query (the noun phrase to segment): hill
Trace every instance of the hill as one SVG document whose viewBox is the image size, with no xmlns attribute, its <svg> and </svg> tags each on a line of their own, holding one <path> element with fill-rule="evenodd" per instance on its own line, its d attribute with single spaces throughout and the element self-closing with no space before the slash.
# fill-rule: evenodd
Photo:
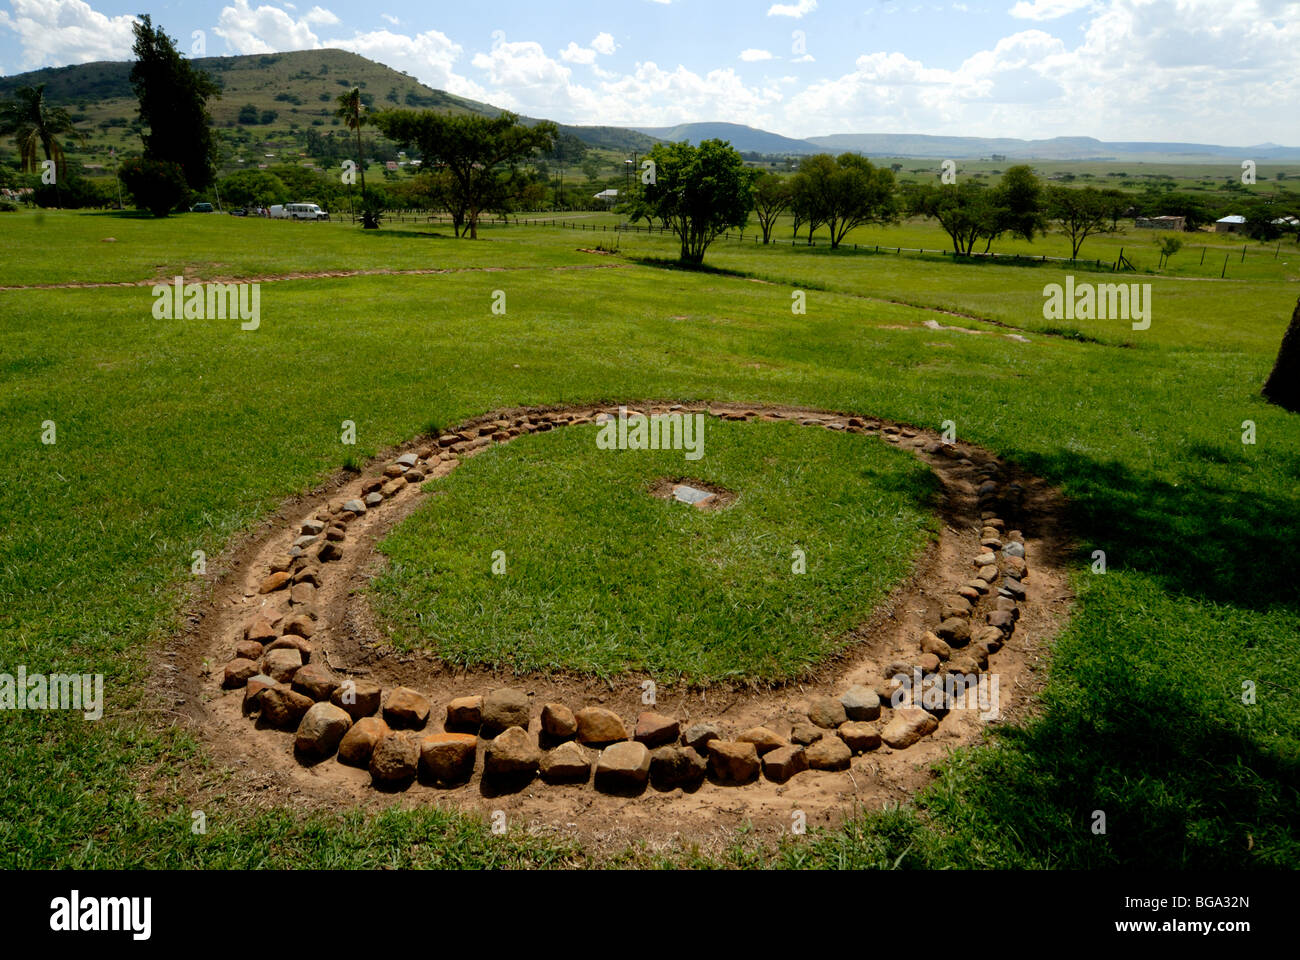
<svg viewBox="0 0 1300 960">
<path fill-rule="evenodd" d="M 695 144 L 708 139 L 719 139 L 730 142 L 738 151 L 778 155 L 797 154 L 812 154 L 820 152 L 821 148 L 805 140 L 797 140 L 745 125 L 721 122 L 683 123 L 672 127 L 637 127 L 639 132 L 664 141 L 675 142 L 685 141 Z"/>
</svg>

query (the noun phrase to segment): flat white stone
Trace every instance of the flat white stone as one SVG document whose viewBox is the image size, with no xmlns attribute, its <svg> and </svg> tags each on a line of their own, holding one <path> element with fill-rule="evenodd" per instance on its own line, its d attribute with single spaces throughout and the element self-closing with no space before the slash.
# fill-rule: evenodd
<svg viewBox="0 0 1300 960">
<path fill-rule="evenodd" d="M 712 492 L 695 488 L 685 484 L 679 484 L 673 487 L 673 495 L 676 500 L 689 504 L 696 504 L 707 501 L 715 496 Z"/>
</svg>

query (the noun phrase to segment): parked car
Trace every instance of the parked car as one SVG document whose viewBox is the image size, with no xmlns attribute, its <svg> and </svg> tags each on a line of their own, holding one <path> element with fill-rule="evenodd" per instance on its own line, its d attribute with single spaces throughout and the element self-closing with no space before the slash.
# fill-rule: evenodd
<svg viewBox="0 0 1300 960">
<path fill-rule="evenodd" d="M 207 202 L 203 202 L 192 205 L 191 212 L 202 213 L 210 213 L 214 212 L 214 208 L 212 204 Z"/>
<path fill-rule="evenodd" d="M 270 218 L 276 218 L 302 220 L 328 220 L 330 215 L 318 205 L 313 203 L 292 203 L 283 205 L 273 205 L 270 209 Z"/>
</svg>

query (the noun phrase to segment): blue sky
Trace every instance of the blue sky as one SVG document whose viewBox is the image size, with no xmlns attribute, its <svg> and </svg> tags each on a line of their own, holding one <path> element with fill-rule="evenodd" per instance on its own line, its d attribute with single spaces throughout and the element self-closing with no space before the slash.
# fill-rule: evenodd
<svg viewBox="0 0 1300 960">
<path fill-rule="evenodd" d="M 341 46 L 402 70 L 435 87 L 559 122 L 647 125 L 716 120 L 745 123 L 795 137 L 864 131 L 1038 138 L 1073 134 L 1111 140 L 1171 140 L 1246 145 L 1268 142 L 1300 145 L 1300 76 L 1293 57 L 1300 48 L 1300 0 L 788 0 L 631 0 L 463 3 L 375 0 L 368 2 L 273 3 L 256 0 L 199 0 L 158 4 L 104 0 L 0 0 L 0 73 L 129 56 L 131 18 L 144 9 L 189 51 L 213 56 Z"/>
</svg>

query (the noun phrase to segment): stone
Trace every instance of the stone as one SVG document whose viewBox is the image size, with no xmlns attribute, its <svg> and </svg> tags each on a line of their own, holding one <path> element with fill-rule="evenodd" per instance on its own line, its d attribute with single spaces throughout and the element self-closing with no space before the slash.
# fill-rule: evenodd
<svg viewBox="0 0 1300 960">
<path fill-rule="evenodd" d="M 308 664 L 296 671 L 292 680 L 292 688 L 316 701 L 327 701 L 341 682 L 328 668 L 320 664 Z"/>
<path fill-rule="evenodd" d="M 447 708 L 446 727 L 479 727 L 482 722 L 482 711 L 483 697 L 478 695 L 454 698 L 448 703 Z"/>
<path fill-rule="evenodd" d="M 380 491 L 385 498 L 390 498 L 394 496 L 399 492 L 407 485 L 405 479 L 394 479 L 385 484 Z"/>
<path fill-rule="evenodd" d="M 373 749 L 369 762 L 369 771 L 374 782 L 386 786 L 397 786 L 407 784 L 414 779 L 418 771 L 419 748 L 414 738 L 410 734 L 395 732 L 390 732 L 379 739 Z"/>
<path fill-rule="evenodd" d="M 556 747 L 543 753 L 539 762 L 539 771 L 544 780 L 551 783 L 568 782 L 586 782 L 590 774 L 591 762 L 585 749 L 573 740 L 569 740 Z"/>
<path fill-rule="evenodd" d="M 277 685 L 274 679 L 265 674 L 258 674 L 248 679 L 244 687 L 245 693 L 242 707 L 245 714 L 261 709 L 260 700 L 260 693 Z"/>
<path fill-rule="evenodd" d="M 980 667 L 973 657 L 966 654 L 962 654 L 949 661 L 947 665 L 947 673 L 969 676 L 977 675 L 980 671 Z"/>
<path fill-rule="evenodd" d="M 547 703 L 542 709 L 540 721 L 542 731 L 548 736 L 559 739 L 570 739 L 576 736 L 578 728 L 576 719 L 571 709 L 560 703 Z"/>
<path fill-rule="evenodd" d="M 340 762 L 356 766 L 364 766 L 368 764 L 375 746 L 382 738 L 390 733 L 390 729 L 380 717 L 368 716 L 358 720 L 347 730 L 338 746 L 338 755 Z"/>
<path fill-rule="evenodd" d="M 304 548 L 318 541 L 319 537 L 316 535 L 302 535 L 295 540 L 293 546 L 300 548 Z"/>
<path fill-rule="evenodd" d="M 278 684 L 262 691 L 259 700 L 263 720 L 278 729 L 296 729 L 302 718 L 313 705 L 313 700 L 292 690 L 286 685 Z"/>
<path fill-rule="evenodd" d="M 265 647 L 266 652 L 285 649 L 297 651 L 304 663 L 310 661 L 313 648 L 311 642 L 304 638 L 294 634 L 286 634 L 277 638 Z"/>
<path fill-rule="evenodd" d="M 389 691 L 383 702 L 383 715 L 386 722 L 393 728 L 400 728 L 404 727 L 418 729 L 424 727 L 430 714 L 431 706 L 427 698 L 412 689 L 405 687 L 399 687 Z"/>
<path fill-rule="evenodd" d="M 468 780 L 472 775 L 475 764 L 478 739 L 475 735 L 459 733 L 437 733 L 424 738 L 420 746 L 420 765 L 425 774 L 433 780 L 442 783 L 459 783 Z"/>
<path fill-rule="evenodd" d="M 346 500 L 342 506 L 343 510 L 360 515 L 367 513 L 367 505 L 359 499 L 354 498 Z"/>
<path fill-rule="evenodd" d="M 935 672 L 939 669 L 941 662 L 939 658 L 935 654 L 927 653 L 920 657 L 917 664 L 921 669 L 924 674 L 930 674 Z"/>
<path fill-rule="evenodd" d="M 853 721 L 868 721 L 877 719 L 880 715 L 880 702 L 878 694 L 870 688 L 860 685 L 854 685 L 841 696 L 840 700 L 844 707 L 847 718 Z"/>
<path fill-rule="evenodd" d="M 644 712 L 639 715 L 635 728 L 634 740 L 652 748 L 676 742 L 680 733 L 680 727 L 677 719 L 654 712 Z"/>
<path fill-rule="evenodd" d="M 806 749 L 806 760 L 811 769 L 834 771 L 848 769 L 851 763 L 852 752 L 847 744 L 838 735 L 828 734 Z"/>
<path fill-rule="evenodd" d="M 811 723 L 805 722 L 799 722 L 794 724 L 791 735 L 791 739 L 795 744 L 806 745 L 814 742 L 825 734 L 825 730 Z"/>
<path fill-rule="evenodd" d="M 723 784 L 742 784 L 750 782 L 758 776 L 760 768 L 760 759 L 754 744 L 719 740 L 710 740 L 707 744 L 709 763 L 714 775 Z"/>
<path fill-rule="evenodd" d="M 254 640 L 241 640 L 236 643 L 235 650 L 236 659 L 241 659 L 259 661 L 263 655 L 264 651 L 264 647 L 262 643 Z"/>
<path fill-rule="evenodd" d="M 737 743 L 753 743 L 760 757 L 773 750 L 790 745 L 789 741 L 774 732 L 766 727 L 758 726 L 745 731 L 736 738 Z"/>
<path fill-rule="evenodd" d="M 706 752 L 708 741 L 722 739 L 722 731 L 719 724 L 712 722 L 701 722 L 692 725 L 684 733 L 682 739 L 685 745 L 691 747 L 702 754 Z"/>
<path fill-rule="evenodd" d="M 965 617 L 970 615 L 972 607 L 970 602 L 963 597 L 953 594 L 941 596 L 941 620 L 953 617 Z"/>
<path fill-rule="evenodd" d="M 277 631 L 273 623 L 266 617 L 259 614 L 244 628 L 244 639 L 259 642 L 264 644 L 277 636 Z"/>
<path fill-rule="evenodd" d="M 326 525 L 323 521 L 316 519 L 309 519 L 300 526 L 300 533 L 304 535 L 313 536 L 321 534 L 324 530 Z"/>
<path fill-rule="evenodd" d="M 485 732 L 489 735 L 493 735 L 510 727 L 518 726 L 527 729 L 531 715 L 531 705 L 526 694 L 516 688 L 502 687 L 491 691 L 483 699 L 481 709 L 481 722 Z"/>
<path fill-rule="evenodd" d="M 512 726 L 487 743 L 484 756 L 484 776 L 491 778 L 531 777 L 537 771 L 540 753 L 526 730 L 519 726 Z"/>
<path fill-rule="evenodd" d="M 1017 580 L 1009 578 L 1004 578 L 999 588 L 999 595 L 1010 597 L 1016 600 L 1023 601 L 1026 597 L 1026 591 L 1024 586 Z"/>
<path fill-rule="evenodd" d="M 574 714 L 578 725 L 578 739 L 583 743 L 608 743 L 627 739 L 626 727 L 618 714 L 602 707 L 585 707 Z"/>
<path fill-rule="evenodd" d="M 305 613 L 297 613 L 286 622 L 283 628 L 284 634 L 298 636 L 308 640 L 314 635 L 316 628 L 315 620 L 309 615 Z"/>
<path fill-rule="evenodd" d="M 961 646 L 970 640 L 970 625 L 967 620 L 960 618 L 949 618 L 940 624 L 937 631 L 938 636 L 952 646 Z"/>
<path fill-rule="evenodd" d="M 257 591 L 261 594 L 266 594 L 281 589 L 290 581 L 291 575 L 287 570 L 276 572 L 271 574 L 262 581 Z"/>
<path fill-rule="evenodd" d="M 687 746 L 668 745 L 652 751 L 650 774 L 652 782 L 657 786 L 665 788 L 688 787 L 696 785 L 702 781 L 707 772 L 708 763 L 695 748 Z"/>
<path fill-rule="evenodd" d="M 840 726 L 837 731 L 838 736 L 849 748 L 854 754 L 878 748 L 881 743 L 881 737 L 879 732 L 873 724 L 857 721 L 849 721 Z"/>
<path fill-rule="evenodd" d="M 338 526 L 333 526 L 326 530 L 325 536 L 328 541 L 337 542 L 343 542 L 346 538 L 346 530 Z"/>
<path fill-rule="evenodd" d="M 383 503 L 384 497 L 377 490 L 366 495 L 364 499 L 364 506 L 371 508 L 376 507 Z"/>
<path fill-rule="evenodd" d="M 291 590 L 290 597 L 291 604 L 298 606 L 310 604 L 314 600 L 316 588 L 311 583 L 302 582 L 294 585 Z"/>
<path fill-rule="evenodd" d="M 769 752 L 762 757 L 763 772 L 768 780 L 778 783 L 784 783 L 796 774 L 809 768 L 805 747 L 798 745 L 789 745 Z"/>
<path fill-rule="evenodd" d="M 278 682 L 285 683 L 292 679 L 293 674 L 303 665 L 303 659 L 300 651 L 296 649 L 272 648 L 263 656 L 262 667 L 263 671 Z"/>
<path fill-rule="evenodd" d="M 253 659 L 238 657 L 226 664 L 223 673 L 223 689 L 233 689 L 243 687 L 251 677 L 256 676 L 261 672 L 257 663 Z"/>
<path fill-rule="evenodd" d="M 843 704 L 839 699 L 827 696 L 818 696 L 811 699 L 808 705 L 808 715 L 811 722 L 822 728 L 829 729 L 836 728 L 847 719 L 847 714 Z"/>
<path fill-rule="evenodd" d="M 295 737 L 295 750 L 311 758 L 322 759 L 333 754 L 352 723 L 351 717 L 343 710 L 327 702 L 317 702 L 307 710 L 298 727 Z"/>
<path fill-rule="evenodd" d="M 296 571 L 293 576 L 293 580 L 295 584 L 302 583 L 307 583 L 316 587 L 320 586 L 321 577 L 319 568 L 315 566 L 305 566 Z"/>
<path fill-rule="evenodd" d="M 900 707 L 893 712 L 893 717 L 881 732 L 881 739 L 889 746 L 896 749 L 907 748 L 937 729 L 938 721 L 932 714 L 918 707 Z"/>
<path fill-rule="evenodd" d="M 1003 562 L 1003 570 L 1006 575 L 1015 577 L 1018 580 L 1024 580 L 1027 576 L 1028 572 L 1026 563 L 1022 558 L 1015 556 L 1006 556 Z"/>
<path fill-rule="evenodd" d="M 948 659 L 951 655 L 951 648 L 948 643 L 941 639 L 932 632 L 926 631 L 921 638 L 921 649 L 924 654 L 931 654 L 942 660 Z"/>
<path fill-rule="evenodd" d="M 1003 610 L 996 610 L 988 613 L 987 617 L 988 625 L 997 628 L 1001 631 L 1005 631 L 1010 632 L 1014 627 L 1016 618 L 1011 611 Z"/>
<path fill-rule="evenodd" d="M 339 560 L 342 556 L 342 551 L 338 544 L 333 542 L 325 542 L 317 549 L 316 557 L 321 563 Z"/>
<path fill-rule="evenodd" d="M 996 558 L 995 554 L 989 551 L 985 551 L 973 559 L 973 565 L 977 567 L 982 568 L 996 563 Z"/>
<path fill-rule="evenodd" d="M 1024 559 L 1025 555 L 1025 549 L 1023 543 L 1013 540 L 1005 545 L 1003 549 L 1004 556 L 1013 557 Z"/>
<path fill-rule="evenodd" d="M 347 678 L 330 694 L 330 702 L 344 709 L 355 720 L 374 715 L 381 707 L 382 689 L 380 685 L 370 680 L 354 678 Z"/>
<path fill-rule="evenodd" d="M 644 785 L 648 778 L 651 764 L 650 751 L 644 743 L 635 741 L 623 741 L 615 743 L 601 751 L 596 764 L 595 782 L 598 788 L 610 788 L 629 789 Z"/>
</svg>

